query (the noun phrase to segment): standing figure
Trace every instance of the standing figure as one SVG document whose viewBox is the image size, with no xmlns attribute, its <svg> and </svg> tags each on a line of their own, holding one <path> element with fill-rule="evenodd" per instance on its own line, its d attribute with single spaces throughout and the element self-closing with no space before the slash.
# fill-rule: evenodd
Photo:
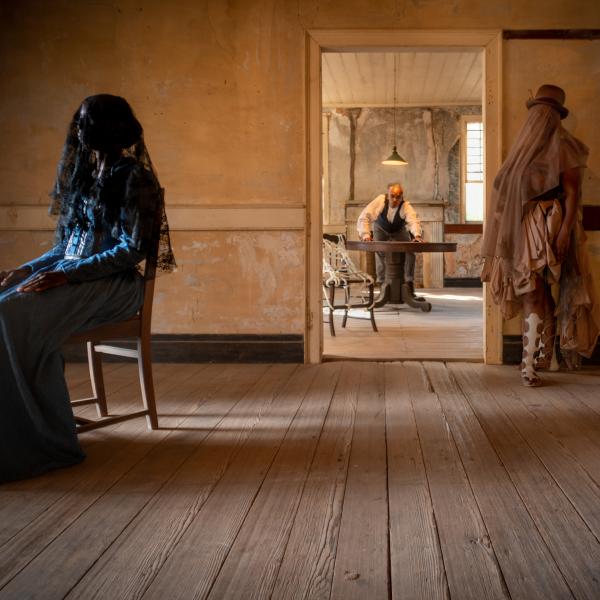
<svg viewBox="0 0 600 600">
<path fill-rule="evenodd" d="M 158 269 L 169 271 L 174 267 L 161 191 L 142 137 L 142 128 L 124 98 L 104 94 L 87 98 L 75 113 L 68 132 L 52 196 L 51 213 L 58 215 L 54 246 L 48 252 L 17 268 L 0 272 L 0 378 L 2 385 L 0 400 L 0 482 L 38 475 L 52 469 L 77 463 L 85 458 L 79 444 L 65 379 L 61 345 L 72 333 L 133 316 L 140 308 L 143 298 L 143 279 L 136 267 L 144 259 L 149 248 L 159 243 Z"/>
<path fill-rule="evenodd" d="M 422 231 L 420 222 L 412 205 L 405 199 L 402 186 L 398 183 L 388 184 L 387 193 L 379 195 L 363 209 L 357 220 L 357 229 L 360 239 L 364 241 L 409 241 L 413 239 L 418 242 L 422 241 Z M 404 282 L 409 286 L 410 294 L 414 296 L 415 253 L 404 253 Z M 381 285 L 386 280 L 386 265 L 385 252 L 375 252 L 376 264 L 377 283 Z"/>
<path fill-rule="evenodd" d="M 494 181 L 491 202 L 482 247 L 484 262 L 481 279 L 489 283 L 493 300 L 500 306 L 504 319 L 510 319 L 522 311 L 523 347 L 521 370 L 523 385 L 536 387 L 540 382 L 536 369 L 558 367 L 553 356 L 556 324 L 559 332 L 561 353 L 569 368 L 577 368 L 581 355 L 589 356 L 594 349 L 600 328 L 600 308 L 595 301 L 585 244 L 586 237 L 581 224 L 581 189 L 582 171 L 587 162 L 588 148 L 560 125 L 569 112 L 564 106 L 565 92 L 555 85 L 543 85 L 527 103 L 528 116 L 514 144 Z"/>
</svg>

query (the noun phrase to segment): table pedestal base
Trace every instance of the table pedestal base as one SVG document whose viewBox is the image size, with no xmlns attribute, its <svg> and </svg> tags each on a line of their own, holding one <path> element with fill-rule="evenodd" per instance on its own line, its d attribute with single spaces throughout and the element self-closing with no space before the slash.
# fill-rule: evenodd
<svg viewBox="0 0 600 600">
<path fill-rule="evenodd" d="M 396 304 L 406 304 L 411 307 L 420 309 L 424 312 L 430 312 L 432 307 L 431 303 L 427 302 L 424 298 L 412 295 L 410 287 L 405 282 L 399 286 L 394 285 L 395 282 L 386 282 L 382 284 L 378 300 L 374 303 L 374 308 L 380 308 L 389 303 Z M 394 292 L 396 287 L 400 287 L 399 294 Z"/>
<path fill-rule="evenodd" d="M 386 280 L 381 286 L 380 297 L 373 307 L 378 308 L 383 307 L 386 303 L 401 304 L 406 304 L 411 307 L 420 309 L 424 312 L 431 312 L 431 304 L 426 302 L 424 298 L 418 297 L 413 294 L 410 286 L 404 282 L 405 253 L 388 253 L 386 256 Z"/>
</svg>

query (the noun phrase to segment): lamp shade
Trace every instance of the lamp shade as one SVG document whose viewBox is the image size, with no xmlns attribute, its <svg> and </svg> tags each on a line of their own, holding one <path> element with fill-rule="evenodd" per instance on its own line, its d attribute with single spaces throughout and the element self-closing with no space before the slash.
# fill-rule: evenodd
<svg viewBox="0 0 600 600">
<path fill-rule="evenodd" d="M 392 153 L 388 158 L 382 161 L 382 165 L 402 166 L 408 164 L 406 160 L 398 154 L 396 146 L 394 146 Z"/>
</svg>

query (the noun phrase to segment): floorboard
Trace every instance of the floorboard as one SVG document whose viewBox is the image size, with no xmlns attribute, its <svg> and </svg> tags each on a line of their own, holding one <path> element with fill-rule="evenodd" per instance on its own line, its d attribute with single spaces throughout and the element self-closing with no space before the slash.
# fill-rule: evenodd
<svg viewBox="0 0 600 600">
<path fill-rule="evenodd" d="M 408 385 L 411 395 L 428 475 L 431 497 L 439 534 L 449 588 L 451 596 L 465 599 L 504 598 L 508 597 L 502 574 L 497 561 L 486 525 L 482 517 L 447 421 L 422 365 L 414 363 L 406 365 L 409 370 Z"/>
<path fill-rule="evenodd" d="M 429 378 L 442 407 L 484 521 L 489 532 L 491 542 L 511 597 L 515 600 L 557 600 L 570 596 L 569 588 L 553 560 L 550 552 L 520 498 L 518 492 L 476 417 L 457 384 L 452 372 L 439 363 L 427 363 L 426 367 Z"/>
<path fill-rule="evenodd" d="M 419 360 L 428 359 L 452 361 L 470 361 L 481 362 L 483 358 L 483 309 L 481 288 L 445 288 L 441 289 L 417 290 L 417 294 L 426 298 L 432 304 L 432 311 L 427 313 L 405 305 L 388 305 L 374 311 L 378 332 L 373 332 L 369 319 L 369 313 L 362 309 L 350 309 L 346 328 L 342 328 L 343 309 L 334 312 L 335 336 L 331 336 L 328 321 L 328 309 L 324 309 L 323 341 L 324 358 L 328 360 L 341 359 L 355 359 L 376 361 L 389 360 Z"/>
<path fill-rule="evenodd" d="M 449 593 L 423 456 L 408 384 L 409 370 L 401 363 L 392 363 L 385 366 L 386 420 L 386 434 L 388 465 L 388 485 L 390 532 L 390 557 L 392 598 L 397 599 L 448 599 Z"/>
<path fill-rule="evenodd" d="M 211 596 L 217 598 L 264 598 L 270 596 L 276 579 L 308 473 L 334 390 L 339 378 L 341 364 L 331 364 L 324 368 L 312 367 L 310 386 L 260 489 L 250 509 L 211 591 Z M 253 548 L 263 548 L 264 552 L 254 552 Z"/>
<path fill-rule="evenodd" d="M 160 429 L 148 432 L 144 418 L 128 421 L 79 436 L 88 456 L 84 463 L 30 480 L 0 485 L 0 600 L 212 598 L 455 600 L 473 599 L 556 600 L 600 599 L 600 370 L 544 374 L 541 388 L 523 388 L 514 367 L 486 366 L 469 361 L 329 362 L 317 365 L 154 365 Z M 139 401 L 139 386 L 133 365 L 110 363 L 106 369 L 110 411 L 121 412 Z M 66 365 L 72 395 L 85 395 L 89 387 L 86 365 Z M 81 413 L 93 415 L 95 407 L 81 407 Z"/>
<path fill-rule="evenodd" d="M 385 426 L 384 365 L 376 363 L 364 366 L 358 394 L 354 428 L 335 565 L 331 598 L 342 599 L 384 598 L 387 594 L 389 583 L 389 560 L 387 481 Z"/>
<path fill-rule="evenodd" d="M 523 502 L 534 521 L 572 593 L 578 598 L 600 598 L 600 544 L 532 448 L 530 436 L 535 432 L 526 431 L 524 436 L 514 424 L 503 405 L 506 390 L 518 376 L 514 369 L 510 369 L 507 378 L 507 369 L 487 368 L 471 368 L 470 372 L 479 376 L 477 384 L 471 379 L 473 385 L 468 389 L 463 388 L 488 437 L 518 490 Z"/>
</svg>

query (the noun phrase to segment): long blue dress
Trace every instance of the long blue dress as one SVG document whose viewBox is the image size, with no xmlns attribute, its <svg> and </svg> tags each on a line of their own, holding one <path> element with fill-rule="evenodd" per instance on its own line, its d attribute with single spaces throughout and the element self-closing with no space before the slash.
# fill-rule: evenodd
<svg viewBox="0 0 600 600">
<path fill-rule="evenodd" d="M 146 246 L 142 229 L 149 211 L 158 209 L 158 185 L 153 174 L 131 159 L 124 159 L 114 166 L 109 177 L 110 198 L 120 206 L 116 221 L 109 227 L 101 216 L 101 207 L 91 199 L 82 199 L 81 210 L 86 219 L 85 230 L 76 225 L 50 251 L 27 264 L 33 269 L 31 275 L 7 288 L 0 288 L 0 482 L 38 475 L 52 469 L 79 463 L 85 456 L 79 444 L 65 379 L 61 346 L 72 333 L 132 316 L 139 310 L 143 297 L 143 280 L 135 266 L 145 258 Z M 67 284 L 41 292 L 18 292 L 17 287 L 40 272 L 62 270 L 68 279 Z"/>
</svg>

